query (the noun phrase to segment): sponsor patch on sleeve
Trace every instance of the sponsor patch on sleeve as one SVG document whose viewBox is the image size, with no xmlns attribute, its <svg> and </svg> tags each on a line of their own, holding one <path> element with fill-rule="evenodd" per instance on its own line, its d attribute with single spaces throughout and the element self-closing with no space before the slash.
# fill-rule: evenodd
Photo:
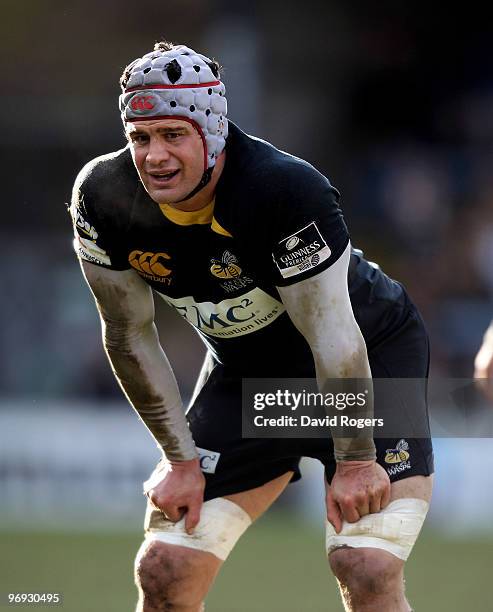
<svg viewBox="0 0 493 612">
<path fill-rule="evenodd" d="M 331 256 L 331 251 L 314 222 L 313 222 L 280 241 L 272 255 L 273 259 L 283 278 L 289 278 L 297 275 L 316 267 Z"/>
<path fill-rule="evenodd" d="M 73 220 L 74 226 L 78 233 L 83 236 L 95 241 L 98 237 L 98 234 L 94 227 L 90 225 L 90 224 L 83 216 L 81 212 L 73 203 L 70 208 L 70 212 Z"/>
<path fill-rule="evenodd" d="M 111 261 L 106 251 L 97 244 L 98 234 L 94 227 L 86 220 L 77 206 L 73 202 L 69 209 L 73 220 L 75 237 L 73 242 L 75 251 L 80 258 L 91 263 L 102 265 L 111 266 Z"/>
<path fill-rule="evenodd" d="M 81 259 L 99 265 L 111 266 L 111 262 L 110 258 L 105 251 L 101 248 L 93 241 L 83 238 L 77 235 L 74 239 L 74 248 L 77 254 Z"/>
</svg>

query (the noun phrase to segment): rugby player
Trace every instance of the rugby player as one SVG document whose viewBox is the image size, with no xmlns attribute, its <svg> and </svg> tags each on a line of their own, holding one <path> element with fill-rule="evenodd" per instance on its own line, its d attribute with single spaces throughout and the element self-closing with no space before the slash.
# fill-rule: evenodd
<svg viewBox="0 0 493 612">
<path fill-rule="evenodd" d="M 424 520 L 431 494 L 433 465 L 431 442 L 427 439 L 322 438 L 318 439 L 243 439 L 241 431 L 241 377 L 316 377 L 321 388 L 332 378 L 427 377 L 428 341 L 422 320 L 403 288 L 352 248 L 339 205 L 339 192 L 310 164 L 245 133 L 227 118 L 225 90 L 217 63 L 187 47 L 163 42 L 127 66 L 121 78 L 120 109 L 128 142 L 124 148 L 91 161 L 82 169 L 75 183 L 71 207 L 75 231 L 75 248 L 101 317 L 104 346 L 121 388 L 163 451 L 163 458 L 144 487 L 149 500 L 145 523 L 146 537 L 136 557 L 135 573 L 139 596 L 138 611 L 199 611 L 220 567 L 243 532 L 273 503 L 290 481 L 300 479 L 299 462 L 302 455 L 317 458 L 324 464 L 327 490 L 327 554 L 348 611 L 409 611 L 404 592 L 403 568 Z M 159 342 L 154 320 L 152 289 L 196 328 L 209 350 L 186 416 L 173 373 Z M 427 412 L 424 393 L 414 399 L 417 411 Z M 290 85 L 290 91 L 310 84 Z M 375 395 L 375 415 L 380 401 Z"/>
</svg>

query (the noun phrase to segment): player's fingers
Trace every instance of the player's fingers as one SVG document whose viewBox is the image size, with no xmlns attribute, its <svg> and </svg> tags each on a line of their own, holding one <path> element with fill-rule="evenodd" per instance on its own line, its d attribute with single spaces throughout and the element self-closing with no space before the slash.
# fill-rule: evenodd
<svg viewBox="0 0 493 612">
<path fill-rule="evenodd" d="M 200 513 L 202 502 L 197 503 L 192 503 L 188 506 L 188 510 L 185 516 L 185 529 L 189 535 L 193 534 L 195 528 L 198 524 L 200 520 Z"/>
<path fill-rule="evenodd" d="M 344 498 L 338 502 L 342 515 L 343 519 L 350 523 L 357 522 L 360 518 L 355 502 L 352 498 Z"/>
<path fill-rule="evenodd" d="M 380 498 L 380 509 L 382 509 L 386 507 L 390 502 L 391 495 L 391 491 L 390 482 L 385 488 Z"/>
<path fill-rule="evenodd" d="M 382 505 L 381 507 L 382 500 L 381 496 L 373 496 L 370 498 L 369 511 L 371 513 L 378 513 L 381 509 Z"/>
<path fill-rule="evenodd" d="M 370 513 L 370 503 L 368 499 L 364 499 L 366 500 L 360 502 L 356 505 L 356 509 L 360 517 L 364 516 Z"/>
<path fill-rule="evenodd" d="M 330 491 L 328 488 L 326 499 L 327 513 L 327 519 L 332 525 L 338 534 L 342 529 L 342 515 L 340 511 L 339 507 L 334 500 Z"/>
<path fill-rule="evenodd" d="M 176 522 L 180 521 L 184 514 L 184 510 L 175 506 L 167 505 L 160 507 L 161 511 L 165 517 L 172 522 L 176 523 Z"/>
</svg>

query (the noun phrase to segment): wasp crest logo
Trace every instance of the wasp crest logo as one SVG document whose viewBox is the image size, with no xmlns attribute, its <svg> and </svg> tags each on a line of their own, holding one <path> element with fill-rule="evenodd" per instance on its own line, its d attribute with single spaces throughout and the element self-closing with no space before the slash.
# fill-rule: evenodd
<svg viewBox="0 0 493 612">
<path fill-rule="evenodd" d="M 386 449 L 385 463 L 392 464 L 401 463 L 408 460 L 410 456 L 408 450 L 410 445 L 402 438 L 397 444 L 395 449 Z"/>
<path fill-rule="evenodd" d="M 231 279 L 239 277 L 241 275 L 242 271 L 238 264 L 238 260 L 233 254 L 226 250 L 223 254 L 220 260 L 216 259 L 211 259 L 211 266 L 210 270 L 213 275 L 221 279 Z"/>
<path fill-rule="evenodd" d="M 173 271 L 164 265 L 164 264 L 172 258 L 167 253 L 163 252 L 153 253 L 153 252 L 138 250 L 134 250 L 129 255 L 128 260 L 131 266 L 144 277 L 149 279 L 169 284 L 171 281 L 170 277 Z"/>
</svg>

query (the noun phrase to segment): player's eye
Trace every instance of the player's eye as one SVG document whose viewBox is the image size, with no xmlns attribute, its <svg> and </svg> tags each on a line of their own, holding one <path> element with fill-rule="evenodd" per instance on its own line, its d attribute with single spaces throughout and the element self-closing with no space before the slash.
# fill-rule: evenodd
<svg viewBox="0 0 493 612">
<path fill-rule="evenodd" d="M 130 137 L 132 143 L 140 144 L 144 144 L 148 142 L 148 136 L 144 134 L 140 134 L 136 133 L 138 134 L 131 134 Z"/>
</svg>

